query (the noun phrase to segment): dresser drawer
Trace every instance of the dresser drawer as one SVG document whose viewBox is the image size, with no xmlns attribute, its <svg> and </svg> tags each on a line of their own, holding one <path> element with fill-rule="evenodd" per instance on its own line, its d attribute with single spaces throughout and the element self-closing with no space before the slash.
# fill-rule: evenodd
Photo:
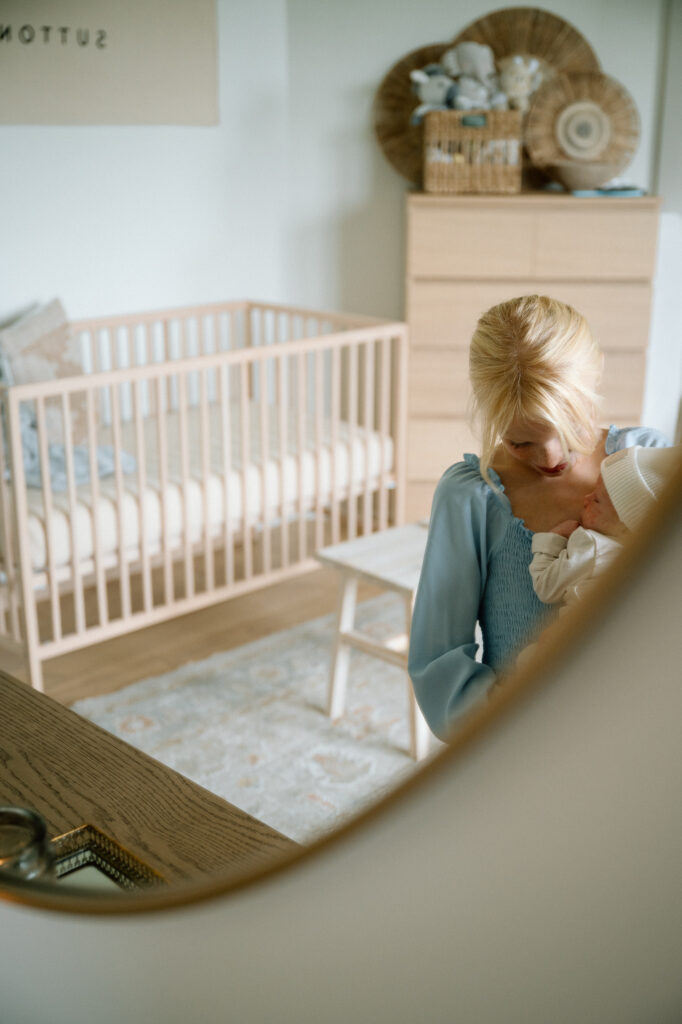
<svg viewBox="0 0 682 1024">
<path fill-rule="evenodd" d="M 614 198 L 615 207 L 608 210 L 575 209 L 569 217 L 562 211 L 548 212 L 535 218 L 534 229 L 536 243 L 534 276 L 545 278 L 564 278 L 636 280 L 650 278 L 655 259 L 658 218 L 656 212 L 648 209 L 629 209 L 625 217 L 620 211 Z"/>
<path fill-rule="evenodd" d="M 534 262 L 534 248 L 529 215 L 523 211 L 487 210 L 475 204 L 472 208 L 450 207 L 445 203 L 411 210 L 408 228 L 410 258 L 408 272 L 411 277 L 517 277 L 531 275 Z"/>
<path fill-rule="evenodd" d="M 459 200 L 413 198 L 408 207 L 408 276 L 412 278 L 508 279 L 645 280 L 650 278 L 655 259 L 658 224 L 658 200 L 605 200 L 542 196 L 529 199 L 509 197 L 484 200 L 479 197 Z"/>
<path fill-rule="evenodd" d="M 410 416 L 467 416 L 470 391 L 468 372 L 468 351 L 441 349 L 416 349 L 410 353 L 408 412 Z"/>
<path fill-rule="evenodd" d="M 646 353 L 612 351 L 605 354 L 605 359 L 601 390 L 604 398 L 604 412 L 609 422 L 635 416 L 630 425 L 639 423 L 641 412 L 646 371 Z"/>
<path fill-rule="evenodd" d="M 408 424 L 407 445 L 407 476 L 410 481 L 437 481 L 448 466 L 460 460 L 465 452 L 478 452 L 481 444 L 475 439 L 466 419 L 444 418 L 414 419 Z"/>
<path fill-rule="evenodd" d="M 410 341 L 413 351 L 423 347 L 468 349 L 471 336 L 480 315 L 495 304 L 525 294 L 546 294 L 572 305 L 586 317 L 601 347 L 623 349 L 643 349 L 647 346 L 650 327 L 651 286 L 647 280 L 627 283 L 609 282 L 547 281 L 526 278 L 513 281 L 492 281 L 478 282 L 412 280 L 408 282 L 407 313 L 410 325 Z"/>
</svg>

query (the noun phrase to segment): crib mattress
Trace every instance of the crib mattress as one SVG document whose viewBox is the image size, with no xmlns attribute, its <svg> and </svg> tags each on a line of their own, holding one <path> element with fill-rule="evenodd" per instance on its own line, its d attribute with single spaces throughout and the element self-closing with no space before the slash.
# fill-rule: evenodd
<svg viewBox="0 0 682 1024">
<path fill-rule="evenodd" d="M 203 430 L 199 407 L 187 408 L 184 423 L 177 411 L 164 414 L 166 458 L 160 460 L 159 424 L 156 416 L 145 416 L 142 427 L 143 445 L 139 449 L 135 421 L 121 424 L 121 447 L 137 459 L 136 471 L 124 475 L 120 516 L 116 477 L 107 477 L 79 486 L 73 532 L 67 493 L 54 494 L 48 524 L 41 490 L 28 488 L 28 526 L 33 570 L 39 574 L 48 566 L 48 536 L 52 564 L 63 578 L 72 562 L 72 531 L 81 572 L 93 570 L 96 533 L 103 567 L 117 564 L 122 540 L 126 560 L 135 561 L 141 557 L 142 523 L 149 558 L 163 551 L 164 527 L 166 543 L 175 550 L 187 541 L 200 542 L 207 527 L 210 537 L 221 538 L 227 530 L 238 532 L 247 522 L 254 526 L 312 512 L 319 502 L 328 506 L 333 497 L 377 487 L 382 475 L 392 472 L 394 455 L 392 438 L 361 426 L 309 416 L 303 417 L 289 409 L 281 432 L 279 409 L 270 405 L 267 426 L 264 432 L 259 404 L 250 402 L 245 417 L 238 405 L 230 408 L 229 423 L 224 423 L 219 404 L 210 405 Z M 113 443 L 110 429 L 99 429 L 98 443 Z M 188 468 L 188 487 L 183 495 L 183 462 Z M 229 447 L 229 460 L 223 455 Z"/>
</svg>

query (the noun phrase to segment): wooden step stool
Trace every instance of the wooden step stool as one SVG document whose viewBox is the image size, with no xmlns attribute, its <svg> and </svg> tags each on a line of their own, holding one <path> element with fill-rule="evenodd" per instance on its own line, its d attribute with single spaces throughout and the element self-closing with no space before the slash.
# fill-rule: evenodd
<svg viewBox="0 0 682 1024">
<path fill-rule="evenodd" d="M 354 648 L 397 666 L 407 672 L 407 659 L 413 604 L 422 564 L 427 535 L 427 523 L 423 522 L 391 528 L 318 550 L 315 557 L 324 565 L 338 571 L 339 589 L 335 635 L 333 645 L 328 701 L 328 712 L 332 719 L 339 719 L 344 712 L 350 650 Z M 402 596 L 405 604 L 405 632 L 382 643 L 355 629 L 357 587 L 360 579 Z M 409 724 L 410 728 L 410 753 L 418 761 L 428 753 L 430 731 L 417 704 L 411 682 L 408 675 Z"/>
</svg>

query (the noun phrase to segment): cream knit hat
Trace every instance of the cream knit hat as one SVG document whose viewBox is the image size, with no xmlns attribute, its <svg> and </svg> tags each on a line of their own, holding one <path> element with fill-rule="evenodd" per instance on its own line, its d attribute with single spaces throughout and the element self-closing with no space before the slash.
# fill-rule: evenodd
<svg viewBox="0 0 682 1024">
<path fill-rule="evenodd" d="M 601 462 L 601 472 L 605 487 L 620 519 L 628 529 L 633 530 L 637 528 L 661 496 L 680 459 L 682 446 L 671 448 L 659 448 L 636 446 L 616 451 Z"/>
</svg>

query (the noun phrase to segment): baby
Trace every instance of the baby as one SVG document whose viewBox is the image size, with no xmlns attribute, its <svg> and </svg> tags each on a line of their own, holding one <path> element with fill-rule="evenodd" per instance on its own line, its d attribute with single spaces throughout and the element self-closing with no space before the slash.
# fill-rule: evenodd
<svg viewBox="0 0 682 1024">
<path fill-rule="evenodd" d="M 561 522 L 550 531 L 535 533 L 532 542 L 533 559 L 529 567 L 536 595 L 546 604 L 562 604 L 562 611 L 584 596 L 594 582 L 619 554 L 628 535 L 637 529 L 658 500 L 682 452 L 682 446 L 671 448 L 654 448 L 635 446 L 611 454 L 601 462 L 601 473 L 594 490 L 584 498 L 583 510 L 580 522 L 572 520 Z M 531 648 L 525 648 L 517 661 L 517 665 L 527 662 Z M 540 635 L 544 644 L 548 631 Z"/>
</svg>

